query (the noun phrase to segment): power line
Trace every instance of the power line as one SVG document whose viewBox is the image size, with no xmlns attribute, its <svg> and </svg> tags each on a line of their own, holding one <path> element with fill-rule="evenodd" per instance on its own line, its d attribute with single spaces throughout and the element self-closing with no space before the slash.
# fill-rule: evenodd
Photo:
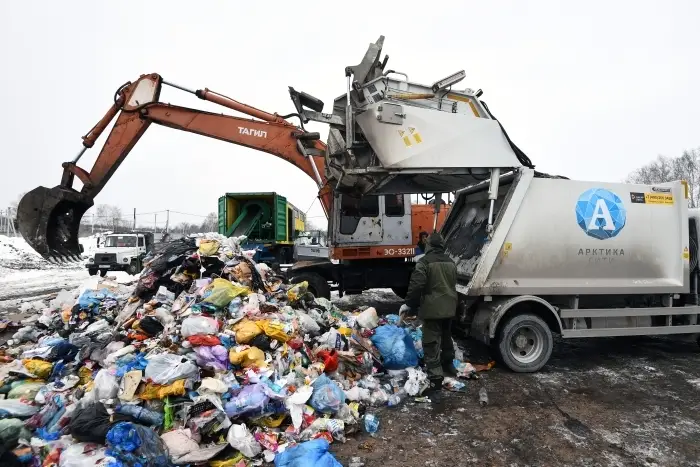
<svg viewBox="0 0 700 467">
<path fill-rule="evenodd" d="M 182 212 L 171 210 L 169 211 L 172 213 L 174 213 L 183 215 L 187 215 L 196 217 L 205 218 L 209 216 L 207 215 L 201 215 L 189 213 Z"/>
</svg>

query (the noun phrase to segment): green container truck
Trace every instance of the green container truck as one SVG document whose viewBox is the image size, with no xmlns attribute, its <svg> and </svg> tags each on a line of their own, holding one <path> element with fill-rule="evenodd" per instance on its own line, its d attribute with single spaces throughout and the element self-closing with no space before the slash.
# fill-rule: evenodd
<svg viewBox="0 0 700 467">
<path fill-rule="evenodd" d="M 247 240 L 243 244 L 246 249 L 258 249 L 254 259 L 258 262 L 288 264 L 293 262 L 294 254 L 294 241 L 298 234 L 305 231 L 306 223 L 305 214 L 289 202 L 285 197 L 273 192 L 267 193 L 227 193 L 219 198 L 218 207 L 218 233 L 230 237 L 246 236 Z"/>
</svg>

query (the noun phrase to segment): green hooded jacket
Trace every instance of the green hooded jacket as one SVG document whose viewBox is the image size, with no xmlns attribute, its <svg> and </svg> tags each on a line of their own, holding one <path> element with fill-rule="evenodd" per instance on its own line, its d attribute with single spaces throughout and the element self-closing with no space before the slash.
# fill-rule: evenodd
<svg viewBox="0 0 700 467">
<path fill-rule="evenodd" d="M 438 233 L 434 233 L 429 237 L 425 255 L 418 262 L 412 274 L 406 298 L 406 304 L 413 309 L 418 309 L 418 316 L 422 319 L 443 319 L 455 317 L 458 300 L 456 291 L 457 273 L 456 265 L 453 260 L 445 254 L 444 238 Z"/>
</svg>

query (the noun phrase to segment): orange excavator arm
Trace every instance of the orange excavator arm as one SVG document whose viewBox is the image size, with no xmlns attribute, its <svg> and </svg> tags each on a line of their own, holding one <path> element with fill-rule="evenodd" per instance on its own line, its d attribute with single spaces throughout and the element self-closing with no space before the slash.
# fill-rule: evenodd
<svg viewBox="0 0 700 467">
<path fill-rule="evenodd" d="M 116 92 L 113 105 L 102 119 L 83 137 L 83 147 L 73 161 L 63 163 L 63 174 L 60 185 L 50 189 L 39 187 L 24 196 L 18 205 L 18 227 L 23 236 L 37 252 L 48 258 L 73 259 L 78 256 L 78 228 L 83 215 L 94 203 L 94 198 L 102 189 L 147 129 L 153 123 L 225 141 L 272 154 L 290 162 L 311 177 L 319 186 L 319 198 L 327 216 L 331 209 L 332 191 L 325 178 L 325 144 L 320 141 L 318 133 L 309 133 L 278 115 L 267 113 L 206 89 L 194 91 L 164 81 L 159 74 L 142 75 L 135 83 L 127 83 Z M 163 83 L 194 94 L 198 97 L 254 117 L 250 119 L 209 112 L 158 102 Z M 78 167 L 77 163 L 86 150 L 91 147 L 116 116 L 116 121 L 90 172 Z M 75 176 L 82 182 L 84 188 L 78 193 L 73 187 Z"/>
</svg>

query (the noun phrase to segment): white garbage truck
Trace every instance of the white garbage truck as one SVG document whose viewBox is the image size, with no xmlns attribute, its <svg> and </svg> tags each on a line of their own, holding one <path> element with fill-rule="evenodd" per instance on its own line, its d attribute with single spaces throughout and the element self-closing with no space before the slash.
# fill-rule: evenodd
<svg viewBox="0 0 700 467">
<path fill-rule="evenodd" d="M 682 181 L 649 186 L 574 180 L 537 173 L 531 161 L 512 141 L 482 99 L 482 90 L 456 88 L 466 75 L 463 70 L 426 85 L 412 81 L 403 73 L 387 68 L 387 57 L 382 57 L 383 36 L 369 46 L 359 65 L 345 67 L 346 92 L 334 100 L 332 115 L 305 108 L 303 99 L 295 100 L 301 118 L 330 124 L 325 173 L 337 191 L 357 195 L 392 193 L 444 193 L 456 191 L 456 200 L 442 228 L 448 252 L 457 264 L 461 319 L 472 336 L 494 346 L 506 366 L 517 372 L 535 372 L 547 363 L 553 348 L 553 333 L 569 338 L 700 333 L 698 297 L 698 211 L 688 209 L 688 185 Z"/>
<path fill-rule="evenodd" d="M 688 208 L 688 185 L 683 181 L 654 185 L 646 185 L 577 181 L 548 176 L 526 167 L 499 177 L 495 185 L 489 181 L 460 190 L 442 230 L 449 254 L 457 263 L 461 316 L 472 336 L 494 347 L 505 364 L 516 372 L 534 372 L 544 366 L 553 351 L 553 333 L 568 338 L 642 335 L 691 334 L 700 333 L 698 297 L 698 259 L 697 255 L 699 210 Z"/>
<path fill-rule="evenodd" d="M 142 260 L 153 247 L 154 243 L 154 235 L 150 232 L 130 232 L 128 233 L 114 233 L 104 236 L 94 252 L 88 259 L 86 266 L 90 275 L 99 274 L 104 277 L 108 271 L 124 271 L 132 275 L 140 273 L 143 268 Z"/>
</svg>

